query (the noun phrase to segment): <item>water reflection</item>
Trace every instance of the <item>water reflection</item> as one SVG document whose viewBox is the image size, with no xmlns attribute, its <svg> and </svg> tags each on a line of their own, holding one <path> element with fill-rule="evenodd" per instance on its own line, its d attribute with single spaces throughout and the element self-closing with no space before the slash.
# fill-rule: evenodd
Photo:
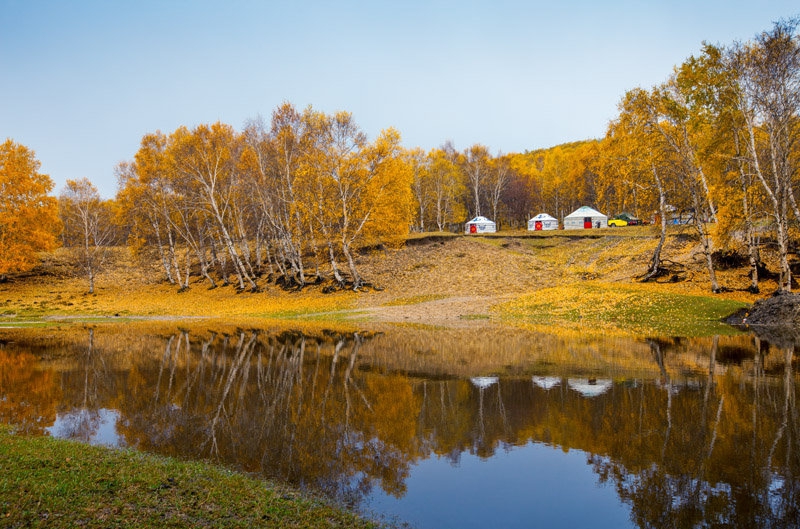
<svg viewBox="0 0 800 529">
<path fill-rule="evenodd" d="M 90 444 L 117 447 L 124 447 L 126 444 L 125 439 L 117 432 L 117 424 L 120 418 L 119 411 L 105 409 L 93 410 L 85 408 L 80 408 L 64 414 L 58 414 L 52 426 L 45 428 L 48 433 L 54 437 L 78 440 Z"/>
<path fill-rule="evenodd" d="M 459 348 L 435 333 L 402 341 L 396 335 L 271 333 L 257 330 L 195 333 L 185 330 L 159 335 L 121 335 L 89 329 L 74 337 L 22 340 L 0 346 L 0 419 L 28 433 L 44 433 L 91 442 L 121 445 L 184 458 L 209 459 L 322 492 L 353 505 L 383 495 L 402 506 L 413 472 L 422 472 L 426 461 L 441 460 L 458 469 L 466 457 L 498 465 L 502 454 L 536 445 L 585 454 L 596 480 L 614 488 L 618 499 L 629 507 L 631 522 L 640 527 L 728 525 L 739 527 L 785 527 L 799 525 L 800 456 L 794 347 L 775 348 L 755 338 L 653 339 L 571 345 L 563 353 L 551 349 L 514 364 L 501 357 L 494 366 L 495 374 L 463 376 L 471 367 L 456 361 L 449 372 L 443 360 L 450 352 L 430 347 L 420 354 L 419 342 Z M 494 349 L 531 342 L 515 336 Z M 565 339 L 536 337 L 537 344 L 561 344 Z M 520 506 L 530 501 L 511 489 L 505 499 L 519 496 Z M 593 364 L 568 362 L 575 358 L 598 358 Z M 616 355 L 615 367 L 609 368 L 608 354 Z"/>
</svg>

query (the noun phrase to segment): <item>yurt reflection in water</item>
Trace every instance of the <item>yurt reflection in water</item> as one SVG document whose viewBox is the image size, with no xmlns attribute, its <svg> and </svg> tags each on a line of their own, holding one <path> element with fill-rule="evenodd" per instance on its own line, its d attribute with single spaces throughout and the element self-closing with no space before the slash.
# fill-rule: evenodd
<svg viewBox="0 0 800 529">
<path fill-rule="evenodd" d="M 535 385 L 543 389 L 548 390 L 560 385 L 561 381 L 561 377 L 547 376 L 533 376 L 532 380 Z"/>
<path fill-rule="evenodd" d="M 585 397 L 596 397 L 608 391 L 612 386 L 612 381 L 608 379 L 582 378 L 576 379 L 570 378 L 567 382 L 568 387 Z"/>
</svg>

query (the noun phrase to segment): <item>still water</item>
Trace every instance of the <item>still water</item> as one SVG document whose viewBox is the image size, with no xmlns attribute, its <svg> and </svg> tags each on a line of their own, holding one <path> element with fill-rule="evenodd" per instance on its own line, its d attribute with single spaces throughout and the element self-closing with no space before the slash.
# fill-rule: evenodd
<svg viewBox="0 0 800 529">
<path fill-rule="evenodd" d="M 0 334 L 0 420 L 27 434 L 41 434 L 192 459 L 209 460 L 325 494 L 375 518 L 421 528 L 472 527 L 796 527 L 800 525 L 800 453 L 796 368 L 793 348 L 777 348 L 746 335 L 700 339 L 594 339 L 511 332 L 394 329 L 381 333 L 294 332 L 230 328 L 221 331 L 159 328 L 100 327 L 90 329 Z"/>
</svg>

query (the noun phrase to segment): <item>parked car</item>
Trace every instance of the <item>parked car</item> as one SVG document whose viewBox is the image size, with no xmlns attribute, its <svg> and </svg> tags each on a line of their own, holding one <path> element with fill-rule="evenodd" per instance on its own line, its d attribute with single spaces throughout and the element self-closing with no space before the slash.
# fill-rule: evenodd
<svg viewBox="0 0 800 529">
<path fill-rule="evenodd" d="M 641 220 L 628 213 L 621 213 L 608 220 L 608 226 L 612 227 L 633 226 L 642 224 Z"/>
</svg>

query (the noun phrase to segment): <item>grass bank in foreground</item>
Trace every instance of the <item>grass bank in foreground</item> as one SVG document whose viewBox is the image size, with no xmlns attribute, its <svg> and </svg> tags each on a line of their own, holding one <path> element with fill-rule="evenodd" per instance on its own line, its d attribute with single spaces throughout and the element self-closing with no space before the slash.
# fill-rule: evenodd
<svg viewBox="0 0 800 529">
<path fill-rule="evenodd" d="M 335 507 L 288 490 L 275 488 L 262 481 L 202 463 L 182 462 L 127 450 L 114 450 L 48 438 L 32 438 L 13 435 L 7 426 L 0 427 L 0 527 L 73 527 L 96 528 L 123 527 L 155 528 L 170 527 L 243 527 L 320 528 L 327 527 L 368 528 L 376 525 Z"/>
</svg>

